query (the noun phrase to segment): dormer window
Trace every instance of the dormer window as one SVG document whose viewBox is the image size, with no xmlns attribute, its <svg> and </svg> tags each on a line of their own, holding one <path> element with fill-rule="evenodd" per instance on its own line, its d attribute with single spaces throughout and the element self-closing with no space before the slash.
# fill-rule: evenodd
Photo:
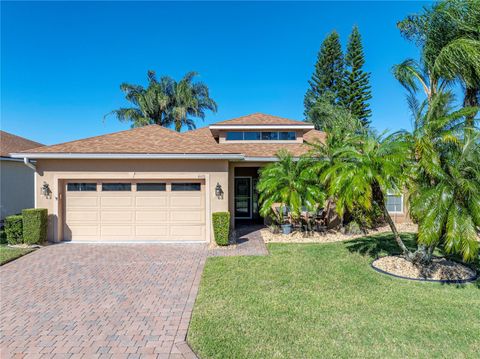
<svg viewBox="0 0 480 359">
<path fill-rule="evenodd" d="M 226 140 L 229 141 L 296 141 L 296 131 L 227 131 L 226 134 Z"/>
</svg>

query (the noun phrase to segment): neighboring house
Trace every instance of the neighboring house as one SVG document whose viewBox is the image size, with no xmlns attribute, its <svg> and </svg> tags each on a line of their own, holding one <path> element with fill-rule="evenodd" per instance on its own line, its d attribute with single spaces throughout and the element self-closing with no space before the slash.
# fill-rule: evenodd
<svg viewBox="0 0 480 359">
<path fill-rule="evenodd" d="M 12 158 L 9 153 L 24 151 L 44 145 L 0 130 L 0 220 L 3 220 L 6 216 L 19 213 L 22 209 L 34 207 L 34 182 L 35 172 L 33 168 L 25 165 L 23 159 Z"/>
<path fill-rule="evenodd" d="M 207 127 L 183 133 L 178 133 L 160 126 L 153 125 L 17 153 L 14 157 L 37 161 L 37 185 L 36 190 L 37 206 L 47 208 L 50 214 L 49 239 L 55 241 L 63 240 L 86 241 L 146 241 L 155 240 L 193 242 L 210 241 L 212 237 L 211 216 L 213 212 L 230 211 L 233 225 L 238 221 L 250 221 L 261 220 L 258 211 L 258 197 L 255 191 L 259 167 L 276 160 L 275 154 L 281 149 L 286 149 L 296 156 L 304 154 L 309 148 L 305 141 L 323 141 L 326 134 L 314 129 L 313 124 L 262 114 L 255 114 L 213 124 Z"/>
</svg>

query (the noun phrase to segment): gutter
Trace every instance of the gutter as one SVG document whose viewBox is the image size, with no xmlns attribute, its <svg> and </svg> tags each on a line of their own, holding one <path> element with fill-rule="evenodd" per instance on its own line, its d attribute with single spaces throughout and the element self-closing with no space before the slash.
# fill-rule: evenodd
<svg viewBox="0 0 480 359">
<path fill-rule="evenodd" d="M 24 158 L 24 163 L 28 159 L 219 159 L 238 160 L 242 160 L 245 158 L 243 154 L 189 154 L 185 153 L 175 154 L 143 154 L 127 153 L 123 154 L 115 153 L 107 153 L 103 154 L 99 153 L 24 153 L 12 153 L 10 157 L 17 158 Z M 30 162 L 29 164 L 33 166 Z"/>
<path fill-rule="evenodd" d="M 24 157 L 23 160 L 24 164 L 28 167 L 35 171 L 36 171 L 36 166 L 30 162 L 28 158 Z"/>
</svg>

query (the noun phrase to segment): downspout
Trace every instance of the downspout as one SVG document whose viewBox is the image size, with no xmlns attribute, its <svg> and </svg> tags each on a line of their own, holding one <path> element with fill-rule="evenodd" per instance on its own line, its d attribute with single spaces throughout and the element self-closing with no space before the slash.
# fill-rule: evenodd
<svg viewBox="0 0 480 359">
<path fill-rule="evenodd" d="M 28 167 L 35 171 L 36 171 L 36 166 L 30 162 L 28 158 L 25 157 L 23 160 L 24 160 L 24 164 Z"/>
</svg>

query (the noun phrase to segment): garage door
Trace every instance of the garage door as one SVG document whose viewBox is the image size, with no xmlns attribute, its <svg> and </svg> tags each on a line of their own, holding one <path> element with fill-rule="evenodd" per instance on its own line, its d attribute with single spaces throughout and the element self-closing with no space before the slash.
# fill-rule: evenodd
<svg viewBox="0 0 480 359">
<path fill-rule="evenodd" d="M 70 181 L 66 183 L 65 194 L 65 205 L 64 236 L 65 240 L 86 241 L 94 241 L 98 240 L 109 241 L 136 240 L 146 241 L 150 240 L 205 241 L 205 185 L 203 181 L 188 180 L 124 181 Z"/>
</svg>

